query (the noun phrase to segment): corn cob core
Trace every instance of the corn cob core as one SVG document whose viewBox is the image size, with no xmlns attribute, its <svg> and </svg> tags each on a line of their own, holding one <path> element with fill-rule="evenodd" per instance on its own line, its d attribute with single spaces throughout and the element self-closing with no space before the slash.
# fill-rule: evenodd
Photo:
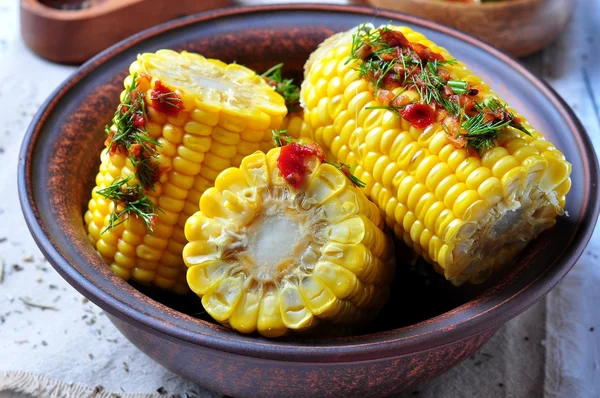
<svg viewBox="0 0 600 398">
<path fill-rule="evenodd" d="M 114 272 L 126 280 L 131 278 L 142 283 L 150 283 L 163 288 L 184 292 L 188 290 L 182 253 L 185 244 L 184 227 L 187 218 L 196 212 L 202 192 L 212 185 L 219 172 L 231 166 L 239 165 L 243 157 L 258 150 L 267 150 L 272 147 L 270 130 L 279 128 L 287 111 L 283 99 L 254 72 L 242 66 L 205 58 L 197 54 L 167 50 L 161 50 L 155 53 L 142 54 L 130 67 L 130 74 L 125 80 L 125 87 L 131 86 L 135 75 L 145 74 L 148 78 L 138 78 L 138 90 L 145 93 L 147 116 L 145 127 L 149 136 L 159 142 L 157 160 L 164 171 L 152 190 L 147 188 L 146 193 L 160 209 L 152 234 L 148 232 L 143 222 L 136 217 L 102 233 L 108 223 L 110 213 L 115 204 L 96 193 L 111 184 L 116 177 L 134 175 L 136 170 L 126 154 L 117 153 L 110 155 L 107 150 L 102 151 L 100 168 L 85 219 L 90 238 L 99 253 Z M 152 108 L 150 98 L 157 81 L 174 91 L 182 101 L 183 109 L 175 116 L 169 116 Z M 114 124 L 110 130 L 117 131 Z"/>
<path fill-rule="evenodd" d="M 315 326 L 319 321 L 350 324 L 364 322 L 372 318 L 386 301 L 393 272 L 393 253 L 390 238 L 382 232 L 383 220 L 375 205 L 368 201 L 362 192 L 351 185 L 339 170 L 312 157 L 305 187 L 295 190 L 282 179 L 276 164 L 281 148 L 274 148 L 267 153 L 257 152 L 246 157 L 239 168 L 230 168 L 220 174 L 213 188 L 206 190 L 200 199 L 200 211 L 189 218 L 184 232 L 189 242 L 185 247 L 183 257 L 188 267 L 187 280 L 191 289 L 201 297 L 204 308 L 214 319 L 243 333 L 257 331 L 267 337 L 281 336 L 291 330 L 302 330 Z"/>
<path fill-rule="evenodd" d="M 419 130 L 387 109 L 371 109 L 379 105 L 373 84 L 359 76 L 358 61 L 350 60 L 353 30 L 335 35 L 324 41 L 307 62 L 301 96 L 306 122 L 313 130 L 313 138 L 336 160 L 356 166 L 355 174 L 368 185 L 364 189 L 385 215 L 386 222 L 395 233 L 453 283 L 459 285 L 468 280 L 475 283 L 485 279 L 495 270 L 507 264 L 537 235 L 554 224 L 556 216 L 563 213 L 565 197 L 571 186 L 570 178 L 571 166 L 560 152 L 527 123 L 522 123 L 531 133 L 531 137 L 515 129 L 506 129 L 496 146 L 479 157 L 453 145 L 438 122 Z M 490 88 L 459 62 L 448 67 L 452 80 L 462 80 L 478 87 L 483 97 L 497 97 Z M 452 58 L 447 51 L 408 27 L 388 28 L 401 31 L 410 42 L 426 46 L 446 59 Z M 415 101 L 420 101 L 418 91 L 410 89 L 402 94 Z M 398 95 L 400 88 L 392 92 Z"/>
</svg>

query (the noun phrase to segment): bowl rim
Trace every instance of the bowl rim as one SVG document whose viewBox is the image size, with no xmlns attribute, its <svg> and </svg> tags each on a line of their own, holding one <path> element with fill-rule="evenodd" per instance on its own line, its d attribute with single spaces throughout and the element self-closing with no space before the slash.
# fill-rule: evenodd
<svg viewBox="0 0 600 398">
<path fill-rule="evenodd" d="M 460 11 L 470 7 L 470 8 L 477 7 L 482 10 L 489 11 L 500 9 L 507 9 L 525 6 L 529 5 L 542 4 L 543 0 L 513 0 L 507 1 L 488 2 L 476 4 L 470 3 L 454 2 L 442 1 L 434 3 L 433 5 L 443 7 L 447 9 L 452 9 Z M 430 0 L 408 0 L 415 5 L 432 5 Z"/>
<path fill-rule="evenodd" d="M 398 12 L 358 6 L 327 4 L 276 4 L 225 8 L 187 16 L 155 26 L 123 40 L 100 53 L 74 71 L 46 100 L 33 119 L 24 137 L 18 162 L 18 189 L 22 210 L 29 229 L 38 246 L 59 274 L 81 293 L 110 314 L 151 333 L 163 335 L 172 340 L 234 354 L 282 361 L 319 362 L 359 361 L 411 354 L 434 349 L 472 337 L 498 327 L 530 307 L 552 289 L 569 271 L 583 252 L 593 232 L 600 208 L 598 181 L 598 162 L 591 142 L 582 124 L 566 103 L 549 85 L 537 78 L 516 60 L 476 38 L 440 24 Z M 438 316 L 401 328 L 342 339 L 325 339 L 326 344 L 311 344 L 253 338 L 235 334 L 227 334 L 205 322 L 185 315 L 196 323 L 193 328 L 155 316 L 148 310 L 169 308 L 153 300 L 139 301 L 132 297 L 128 301 L 112 296 L 75 269 L 60 253 L 45 229 L 34 201 L 31 180 L 33 148 L 46 120 L 63 95 L 81 79 L 107 60 L 141 41 L 173 29 L 210 20 L 248 14 L 288 11 L 311 11 L 338 12 L 393 19 L 440 32 L 479 48 L 506 63 L 523 75 L 552 102 L 556 110 L 560 112 L 572 131 L 577 132 L 573 137 L 580 152 L 586 156 L 589 169 L 584 170 L 584 179 L 592 183 L 585 186 L 584 196 L 589 197 L 587 214 L 583 212 L 578 221 L 578 241 L 573 235 L 560 256 L 565 261 L 555 267 L 556 260 L 546 266 L 545 270 L 517 292 L 493 303 L 490 308 L 462 319 L 456 315 L 471 301 Z M 438 326 L 417 334 L 412 331 L 432 326 Z"/>
</svg>

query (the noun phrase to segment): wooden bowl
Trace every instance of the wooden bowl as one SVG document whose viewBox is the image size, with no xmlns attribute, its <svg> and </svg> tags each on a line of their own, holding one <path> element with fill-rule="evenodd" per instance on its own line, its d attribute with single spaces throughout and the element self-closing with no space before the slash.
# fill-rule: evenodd
<svg viewBox="0 0 600 398">
<path fill-rule="evenodd" d="M 24 41 L 35 53 L 51 61 L 63 63 L 81 63 L 117 42 L 144 29 L 175 18 L 216 8 L 231 6 L 234 0 L 180 0 L 176 1 L 168 0 L 21 0 L 21 32 Z"/>
<path fill-rule="evenodd" d="M 275 5 L 214 11 L 170 22 L 134 36 L 106 50 L 78 69 L 42 106 L 25 135 L 19 161 L 19 191 L 24 215 L 36 242 L 58 272 L 81 293 L 105 310 L 115 325 L 142 351 L 169 369 L 205 387 L 231 396 L 378 396 L 392 394 L 432 378 L 466 358 L 493 335 L 499 327 L 541 298 L 568 272 L 587 245 L 598 215 L 598 164 L 588 136 L 569 108 L 551 89 L 506 55 L 468 36 L 434 23 L 388 11 L 329 5 Z M 379 24 L 391 21 L 419 30 L 465 62 L 552 140 L 573 164 L 572 188 L 567 200 L 568 217 L 560 217 L 558 224 L 530 245 L 518 259 L 516 266 L 483 285 L 456 288 L 430 272 L 430 266 L 409 267 L 399 255 L 398 272 L 390 301 L 371 327 L 353 336 L 312 338 L 295 335 L 271 341 L 256 335 L 241 335 L 206 318 L 197 297 L 176 297 L 149 291 L 143 292 L 112 274 L 90 244 L 83 225 L 83 216 L 94 180 L 104 137 L 103 127 L 112 117 L 130 63 L 138 53 L 163 48 L 186 49 L 231 62 L 235 60 L 259 71 L 284 60 L 287 69 L 300 76 L 304 61 L 325 37 L 368 20 Z"/>
<path fill-rule="evenodd" d="M 510 0 L 478 4 L 473 4 L 424 0 L 368 0 L 371 5 L 403 12 L 418 16 L 450 26 L 470 34 L 491 44 L 501 50 L 518 57 L 533 53 L 541 49 L 557 38 L 566 25 L 573 9 L 576 5 L 577 0 Z"/>
</svg>

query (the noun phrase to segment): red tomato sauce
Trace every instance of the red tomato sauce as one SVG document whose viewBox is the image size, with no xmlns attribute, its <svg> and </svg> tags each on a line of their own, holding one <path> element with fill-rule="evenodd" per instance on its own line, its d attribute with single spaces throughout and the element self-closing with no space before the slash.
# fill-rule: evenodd
<svg viewBox="0 0 600 398">
<path fill-rule="evenodd" d="M 150 96 L 152 103 L 152 108 L 169 116 L 176 117 L 183 108 L 183 104 L 178 94 L 162 84 L 161 80 L 157 80 Z"/>
<path fill-rule="evenodd" d="M 293 187 L 297 189 L 302 186 L 306 178 L 307 169 L 306 164 L 308 158 L 315 156 L 321 160 L 324 160 L 324 155 L 320 147 L 315 144 L 304 145 L 294 142 L 282 147 L 277 161 L 277 165 L 284 180 Z"/>
</svg>

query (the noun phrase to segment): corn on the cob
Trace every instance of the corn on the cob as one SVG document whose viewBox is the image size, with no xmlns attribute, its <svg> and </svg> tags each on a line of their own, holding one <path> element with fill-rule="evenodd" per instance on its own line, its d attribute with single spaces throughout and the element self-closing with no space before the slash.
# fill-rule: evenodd
<svg viewBox="0 0 600 398">
<path fill-rule="evenodd" d="M 85 218 L 89 235 L 97 250 L 113 271 L 121 277 L 182 292 L 187 290 L 182 252 L 185 243 L 184 226 L 188 217 L 197 212 L 201 193 L 212 185 L 219 172 L 231 166 L 238 166 L 243 157 L 260 149 L 265 151 L 272 147 L 271 130 L 280 126 L 286 111 L 283 98 L 252 71 L 242 66 L 205 58 L 197 54 L 161 50 L 155 53 L 142 54 L 130 67 L 130 74 L 125 80 L 126 89 L 121 96 L 122 103 L 109 130 L 108 148 L 102 152 L 100 169 Z M 155 173 L 149 178 L 140 167 L 148 167 Z M 141 149 L 149 153 L 140 158 Z M 140 202 L 146 209 L 136 209 Z"/>
<path fill-rule="evenodd" d="M 214 187 L 205 191 L 200 200 L 200 211 L 190 217 L 185 226 L 185 234 L 189 242 L 184 248 L 183 257 L 188 267 L 187 280 L 191 289 L 201 297 L 204 308 L 214 319 L 243 333 L 258 332 L 267 337 L 281 336 L 291 330 L 303 330 L 313 327 L 319 322 L 354 324 L 372 319 L 387 299 L 394 268 L 391 239 L 381 231 L 384 221 L 375 205 L 367 200 L 363 192 L 351 184 L 340 170 L 310 153 L 302 161 L 306 169 L 305 183 L 295 179 L 297 189 L 282 177 L 281 166 L 284 151 L 310 146 L 295 143 L 281 148 L 274 148 L 267 153 L 257 152 L 246 157 L 239 168 L 228 168 L 218 176 Z"/>
<path fill-rule="evenodd" d="M 312 55 L 306 65 L 301 97 L 306 121 L 314 131 L 314 138 L 334 159 L 356 166 L 355 174 L 368 185 L 364 189 L 385 215 L 386 222 L 396 235 L 433 264 L 436 269 L 456 285 L 484 280 L 495 270 L 507 264 L 537 235 L 554 224 L 556 216 L 562 214 L 566 195 L 570 188 L 571 166 L 560 152 L 511 109 L 499 102 L 495 93 L 460 62 L 452 61 L 447 51 L 409 28 L 389 26 L 380 30 L 363 28 L 338 34 L 326 40 Z M 407 114 L 410 104 L 425 103 L 431 110 L 422 107 L 417 118 Z M 442 116 L 429 123 L 422 123 L 426 115 L 439 109 Z M 463 119 L 444 117 L 455 114 Z M 432 90 L 445 85 L 442 91 Z M 405 62 L 418 69 L 410 69 Z"/>
</svg>

